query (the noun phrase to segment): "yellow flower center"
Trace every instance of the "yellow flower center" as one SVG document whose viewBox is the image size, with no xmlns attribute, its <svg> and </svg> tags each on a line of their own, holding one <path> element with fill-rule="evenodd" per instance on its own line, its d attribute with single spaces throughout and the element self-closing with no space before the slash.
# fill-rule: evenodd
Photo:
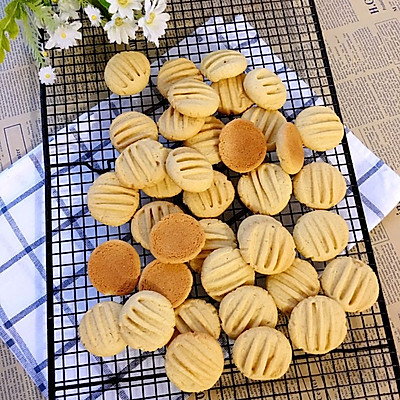
<svg viewBox="0 0 400 400">
<path fill-rule="evenodd" d="M 67 36 L 65 32 L 62 32 L 61 34 L 61 38 L 65 39 Z"/>
<path fill-rule="evenodd" d="M 97 16 L 96 15 L 92 15 L 91 18 L 93 20 L 97 20 Z"/>
<path fill-rule="evenodd" d="M 129 0 L 118 0 L 119 5 L 124 6 L 128 4 Z"/>
<path fill-rule="evenodd" d="M 118 26 L 122 26 L 124 23 L 123 19 L 121 17 L 117 17 L 115 20 L 115 25 Z"/>
<path fill-rule="evenodd" d="M 148 19 L 147 20 L 147 24 L 150 25 L 152 24 L 156 16 L 157 15 L 153 12 L 151 12 Z"/>
<path fill-rule="evenodd" d="M 45 51 L 42 52 L 43 57 L 47 57 L 48 55 L 49 54 Z"/>
<path fill-rule="evenodd" d="M 46 79 L 48 79 L 52 76 L 48 73 L 46 73 L 45 76 Z"/>
</svg>

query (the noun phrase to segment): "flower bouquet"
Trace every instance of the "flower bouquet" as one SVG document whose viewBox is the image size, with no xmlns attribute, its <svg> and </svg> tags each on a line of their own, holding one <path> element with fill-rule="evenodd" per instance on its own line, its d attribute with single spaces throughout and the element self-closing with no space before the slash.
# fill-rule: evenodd
<svg viewBox="0 0 400 400">
<path fill-rule="evenodd" d="M 39 68 L 39 78 L 41 83 L 48 85 L 53 84 L 56 79 L 56 71 L 49 63 L 47 49 L 67 49 L 75 45 L 83 37 L 80 31 L 82 24 L 78 20 L 79 16 L 78 11 L 82 9 L 93 27 L 103 27 L 111 43 L 127 43 L 131 39 L 135 39 L 137 31 L 141 28 L 148 41 L 152 42 L 158 47 L 160 38 L 165 32 L 170 16 L 165 12 L 166 6 L 166 0 L 143 0 L 121 0 L 12 0 L 4 9 L 4 17 L 0 21 L 0 64 L 4 61 L 7 52 L 11 52 L 10 39 L 14 39 L 18 36 L 21 24 L 25 40 L 30 48 Z M 47 32 L 46 41 L 42 45 L 41 36 L 41 30 Z"/>
</svg>

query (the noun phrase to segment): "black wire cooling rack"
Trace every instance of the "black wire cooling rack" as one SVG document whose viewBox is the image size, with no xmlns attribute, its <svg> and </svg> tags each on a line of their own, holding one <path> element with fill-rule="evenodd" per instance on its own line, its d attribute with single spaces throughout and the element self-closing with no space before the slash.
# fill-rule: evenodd
<svg viewBox="0 0 400 400">
<path fill-rule="evenodd" d="M 128 350 L 115 357 L 101 358 L 90 356 L 80 344 L 77 331 L 80 320 L 89 307 L 104 299 L 124 302 L 124 298 L 101 296 L 91 285 L 86 274 L 86 263 L 92 250 L 103 241 L 114 238 L 132 241 L 128 225 L 118 228 L 107 227 L 98 223 L 89 215 L 86 203 L 87 190 L 99 173 L 113 168 L 116 155 L 108 138 L 108 126 L 113 117 L 123 111 L 135 109 L 157 119 L 168 105 L 158 92 L 154 83 L 157 70 L 164 59 L 188 54 L 197 60 L 212 49 L 228 47 L 236 41 L 225 33 L 205 36 L 202 30 L 193 31 L 207 22 L 210 29 L 224 29 L 224 23 L 231 23 L 237 37 L 239 50 L 248 52 L 254 66 L 262 66 L 265 50 L 257 35 L 265 40 L 277 57 L 297 75 L 286 70 L 284 78 L 294 88 L 304 86 L 303 79 L 314 92 L 294 90 L 290 100 L 285 106 L 285 113 L 290 121 L 298 109 L 316 101 L 315 94 L 340 115 L 335 91 L 314 3 L 310 0 L 236 0 L 232 1 L 210 0 L 200 1 L 184 0 L 172 2 L 169 7 L 171 19 L 167 33 L 157 49 L 141 38 L 132 43 L 133 48 L 144 52 L 155 65 L 149 87 L 139 96 L 125 98 L 113 97 L 104 84 L 103 75 L 105 64 L 112 55 L 123 48 L 108 44 L 102 32 L 84 24 L 82 44 L 68 51 L 51 53 L 51 62 L 59 71 L 56 85 L 42 88 L 42 102 L 46 181 L 48 356 L 49 397 L 60 399 L 180 399 L 186 397 L 168 381 L 163 364 L 164 348 L 154 354 Z M 327 355 L 313 356 L 294 350 L 293 362 L 287 374 L 277 381 L 262 383 L 245 379 L 234 366 L 231 355 L 232 341 L 220 336 L 226 358 L 223 376 L 211 391 L 197 395 L 196 399 L 399 399 L 399 368 L 385 304 L 381 295 L 377 304 L 370 310 L 361 314 L 348 314 L 349 331 L 343 346 Z M 307 162 L 321 157 L 339 168 L 348 181 L 348 192 L 344 202 L 335 208 L 348 222 L 351 232 L 352 255 L 363 259 L 376 268 L 346 139 L 331 153 L 308 153 Z M 239 223 L 249 213 L 237 199 L 222 217 L 236 232 Z M 298 217 L 308 210 L 293 200 L 278 217 L 290 231 Z M 206 297 L 196 276 L 191 297 Z M 143 267 L 151 260 L 151 254 L 134 244 L 141 255 Z M 286 319 L 281 316 L 277 327 L 287 335 Z M 276 70 L 283 67 L 278 59 L 270 58 L 270 67 Z M 165 57 L 165 53 L 188 36 L 188 40 Z M 216 166 L 234 181 L 238 177 L 222 167 Z M 239 14 L 249 25 L 237 21 Z M 142 194 L 141 204 L 150 200 Z M 320 272 L 324 265 L 320 264 L 315 266 Z M 179 195 L 174 201 L 181 205 Z"/>
</svg>

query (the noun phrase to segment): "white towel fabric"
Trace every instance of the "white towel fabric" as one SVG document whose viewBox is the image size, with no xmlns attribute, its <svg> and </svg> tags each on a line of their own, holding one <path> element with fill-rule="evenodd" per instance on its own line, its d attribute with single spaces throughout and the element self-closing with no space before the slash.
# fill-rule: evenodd
<svg viewBox="0 0 400 400">
<path fill-rule="evenodd" d="M 0 175 L 0 240 L 2 247 L 0 254 L 0 337 L 10 348 L 44 394 L 47 392 L 45 259 L 45 228 L 43 150 L 40 145 Z M 168 53 L 168 57 L 189 55 L 196 64 L 200 61 L 197 55 L 199 49 L 206 52 L 222 48 L 238 49 L 248 57 L 250 68 L 255 65 L 263 65 L 274 69 L 281 77 L 288 89 L 289 97 L 284 109 L 289 120 L 295 116 L 289 114 L 289 107 L 298 111 L 311 105 L 322 103 L 305 82 L 298 79 L 295 72 L 285 67 L 281 60 L 272 54 L 270 47 L 258 36 L 256 31 L 240 15 L 231 23 L 226 24 L 222 18 L 212 18 L 203 26 L 197 29 L 197 34 L 188 37 Z M 351 132 L 346 131 L 369 230 L 375 227 L 396 205 L 400 199 L 400 177 L 362 144 Z M 69 162 L 78 161 L 78 155 L 73 150 L 81 146 L 91 127 L 91 136 L 103 134 L 102 142 L 109 140 L 104 135 L 112 118 L 120 112 L 134 109 L 135 98 L 122 99 L 113 95 L 109 100 L 101 103 L 57 134 L 58 152 L 61 148 L 60 142 L 64 140 L 64 150 L 70 154 Z M 65 201 L 72 204 L 59 204 L 61 223 L 65 226 L 72 224 L 76 232 L 81 233 L 83 215 L 70 215 L 74 199 L 67 196 Z M 74 325 L 73 321 L 63 321 L 66 325 L 65 335 L 70 341 L 64 342 L 63 352 L 74 351 L 76 330 L 67 328 Z M 52 177 L 53 181 L 59 179 L 60 184 L 70 178 L 79 181 L 82 177 L 70 173 L 77 171 L 78 167 L 67 167 L 61 175 Z M 75 365 L 75 358 L 61 357 L 59 348 L 56 352 L 56 365 Z M 101 153 L 95 149 L 87 153 L 94 165 L 101 160 Z M 93 172 L 84 173 L 84 187 L 88 188 L 93 180 Z M 327 152 L 322 158 L 336 165 L 338 161 L 332 152 Z M 66 288 L 72 283 L 55 279 L 55 286 Z M 86 246 L 89 250 L 95 246 L 89 241 L 84 244 L 76 242 L 76 246 Z M 120 398 L 131 398 L 132 393 L 119 391 Z M 341 171 L 346 173 L 345 160 L 340 156 Z M 56 291 L 54 302 L 60 304 L 60 291 Z M 53 226 L 53 237 L 60 234 L 58 226 Z M 75 375 L 73 367 L 66 375 L 73 379 Z M 102 397 L 100 386 L 97 392 L 91 398 Z M 126 373 L 126 366 L 121 364 L 119 372 Z M 67 250 L 70 246 L 67 239 L 63 244 Z M 165 390 L 161 386 L 157 388 L 160 395 Z M 64 160 L 59 156 L 56 161 L 60 163 Z M 99 373 L 95 366 L 91 373 Z M 111 107 L 113 111 L 100 111 Z M 128 234 L 129 226 L 122 230 Z M 57 279 L 57 267 L 53 271 Z M 70 292 L 62 290 L 66 297 Z M 85 376 L 84 372 L 80 371 L 80 377 Z M 87 305 L 82 297 L 82 305 Z M 55 319 L 55 327 L 60 323 Z M 338 212 L 349 213 L 344 209 Z M 103 118 L 100 123 L 99 112 Z"/>
</svg>

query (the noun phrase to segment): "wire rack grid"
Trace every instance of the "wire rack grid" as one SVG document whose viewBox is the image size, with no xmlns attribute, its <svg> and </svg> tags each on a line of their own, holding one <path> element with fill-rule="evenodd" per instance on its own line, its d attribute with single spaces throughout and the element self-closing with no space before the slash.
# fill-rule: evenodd
<svg viewBox="0 0 400 400">
<path fill-rule="evenodd" d="M 165 349 L 152 353 L 127 350 L 115 357 L 101 359 L 89 355 L 79 343 L 78 326 L 83 315 L 92 305 L 105 300 L 123 302 L 125 298 L 101 296 L 91 285 L 86 273 L 86 262 L 95 247 L 106 240 L 117 238 L 132 241 L 128 226 L 113 228 L 97 223 L 89 214 L 86 204 L 87 190 L 99 173 L 112 169 L 116 155 L 109 141 L 107 127 L 115 116 L 122 112 L 135 109 L 157 119 L 169 105 L 156 90 L 155 79 L 158 68 L 166 58 L 187 55 L 198 60 L 212 49 L 229 46 L 224 35 L 200 36 L 198 28 L 206 23 L 217 31 L 227 23 L 233 23 L 234 29 L 242 39 L 239 50 L 248 51 L 254 67 L 263 66 L 258 55 L 265 50 L 255 38 L 254 31 L 270 46 L 274 54 L 297 74 L 285 73 L 288 84 L 302 86 L 304 80 L 327 106 L 331 106 L 340 114 L 332 78 L 315 7 L 313 0 L 272 0 L 268 1 L 236 0 L 225 3 L 219 0 L 197 2 L 190 0 L 172 1 L 169 10 L 172 18 L 167 32 L 158 49 L 141 38 L 132 43 L 133 48 L 144 52 L 154 64 L 149 86 L 138 96 L 122 98 L 111 95 L 104 83 L 103 72 L 108 58 L 124 48 L 108 44 L 103 33 L 84 24 L 82 44 L 67 51 L 51 54 L 52 64 L 62 72 L 54 86 L 42 87 L 42 102 L 46 181 L 47 284 L 49 397 L 60 399 L 180 399 L 186 396 L 172 385 L 166 377 L 163 361 Z M 277 381 L 262 383 L 245 379 L 234 366 L 231 354 L 232 342 L 222 335 L 221 341 L 225 354 L 225 370 L 219 382 L 207 393 L 198 394 L 195 398 L 230 399 L 399 399 L 399 368 L 385 304 L 381 295 L 377 304 L 367 312 L 348 315 L 349 331 L 343 346 L 325 356 L 310 356 L 296 350 L 288 373 Z M 348 183 L 347 197 L 334 209 L 346 218 L 351 231 L 351 254 L 364 260 L 376 268 L 347 143 L 345 137 L 342 144 L 330 153 L 307 153 L 306 163 L 321 158 L 340 168 Z M 251 214 L 236 198 L 234 204 L 220 217 L 236 231 L 241 220 Z M 298 216 L 310 211 L 292 199 L 287 208 L 276 217 L 291 231 Z M 309 100 L 299 91 L 285 105 L 285 114 L 290 121 L 298 111 L 298 101 L 304 107 Z M 191 296 L 208 299 L 195 275 Z M 143 267 L 152 259 L 151 254 L 133 242 L 141 257 Z M 239 177 L 220 165 L 216 167 L 234 182 Z M 281 315 L 277 327 L 287 335 L 287 319 Z M 197 44 L 175 46 L 190 34 Z M 237 15 L 242 15 L 254 30 L 246 24 L 234 22 Z M 278 70 L 277 59 L 271 58 L 272 68 Z M 141 204 L 151 201 L 142 192 Z M 320 272 L 324 267 L 324 263 L 314 264 Z M 172 201 L 183 206 L 179 196 Z M 276 156 L 270 153 L 270 161 L 276 162 Z M 257 282 L 262 286 L 264 277 L 258 277 Z M 173 47 L 177 51 L 165 55 Z"/>
</svg>

